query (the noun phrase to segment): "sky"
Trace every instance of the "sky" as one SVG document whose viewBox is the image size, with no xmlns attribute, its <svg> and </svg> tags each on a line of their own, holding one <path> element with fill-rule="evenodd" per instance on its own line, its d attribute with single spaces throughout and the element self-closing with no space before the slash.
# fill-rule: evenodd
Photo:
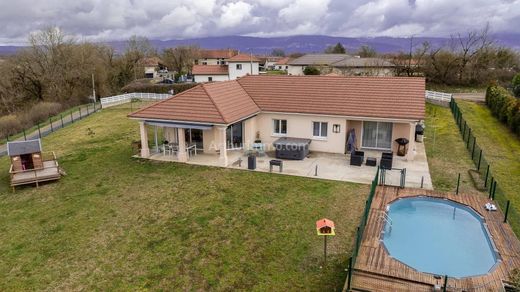
<svg viewBox="0 0 520 292">
<path fill-rule="evenodd" d="M 482 29 L 488 22 L 492 33 L 517 33 L 520 26 L 520 0 L 317 0 L 35 0 L 0 0 L 0 44 L 24 44 L 29 34 L 45 27 L 56 26 L 80 39 L 99 41 L 124 40 L 133 35 L 139 35 L 161 40 L 230 35 L 265 36 L 312 35 L 327 35 L 349 37 L 364 37 L 387 36 L 397 37 L 422 36 L 449 36 L 454 33 Z"/>
</svg>

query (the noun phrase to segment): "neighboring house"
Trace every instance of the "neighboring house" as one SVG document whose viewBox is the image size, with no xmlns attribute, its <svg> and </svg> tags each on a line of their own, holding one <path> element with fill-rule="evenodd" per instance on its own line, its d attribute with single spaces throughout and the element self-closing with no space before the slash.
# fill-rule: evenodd
<svg viewBox="0 0 520 292">
<path fill-rule="evenodd" d="M 203 49 L 205 50 L 200 50 L 199 54 L 199 58 L 195 60 L 195 65 L 223 65 L 227 64 L 226 60 L 238 54 L 237 50 L 228 49 L 218 50 L 211 50 Z"/>
<path fill-rule="evenodd" d="M 286 69 L 289 75 L 304 75 L 304 69 L 310 66 L 318 68 L 322 74 L 326 74 L 331 72 L 331 64 L 345 59 L 346 58 L 353 58 L 349 55 L 343 54 L 307 54 L 303 56 L 292 60 L 287 62 L 288 68 Z"/>
<path fill-rule="evenodd" d="M 278 61 L 282 59 L 284 57 L 272 56 L 267 56 L 259 57 L 257 56 L 260 61 L 260 71 L 273 70 L 275 69 L 275 65 Z"/>
<path fill-rule="evenodd" d="M 194 82 L 202 83 L 203 82 L 224 81 L 229 80 L 229 71 L 227 65 L 193 65 L 192 70 L 192 74 L 194 77 Z"/>
<path fill-rule="evenodd" d="M 274 69 L 277 70 L 283 70 L 287 71 L 289 68 L 288 62 L 291 60 L 289 57 L 285 57 L 277 61 L 274 65 Z"/>
<path fill-rule="evenodd" d="M 129 117 L 140 121 L 142 147 L 141 157 L 150 157 L 147 125 L 164 128 L 165 137 L 169 141 L 186 142 L 187 132 L 190 142 L 198 143 L 205 153 L 218 154 L 221 165 L 228 166 L 227 151 L 234 149 L 250 149 L 256 139 L 268 146 L 281 137 L 287 137 L 311 139 L 310 151 L 346 154 L 348 132 L 354 130 L 357 137 L 356 148 L 396 152 L 398 146 L 394 139 L 406 137 L 410 142 L 405 159 L 414 160 L 415 138 L 415 125 L 425 118 L 425 78 L 391 77 L 344 77 L 322 76 L 246 76 L 236 80 L 223 82 L 202 84 L 172 97 L 132 113 Z M 184 162 L 188 160 L 185 143 L 178 143 L 177 159 Z"/>
<path fill-rule="evenodd" d="M 145 78 L 155 78 L 158 76 L 158 72 L 164 67 L 161 65 L 161 61 L 159 58 L 155 57 L 146 57 L 148 58 L 143 58 L 139 60 L 139 64 L 144 67 L 144 72 Z"/>
<path fill-rule="evenodd" d="M 192 72 L 195 82 L 207 82 L 218 81 L 233 80 L 246 75 L 259 75 L 259 59 L 251 55 L 245 54 L 238 54 L 231 58 L 225 60 L 229 65 L 193 65 Z"/>
<path fill-rule="evenodd" d="M 393 76 L 395 71 L 395 65 L 389 61 L 379 58 L 359 58 L 356 57 L 352 58 L 346 58 L 340 61 L 331 64 L 332 72 L 345 76 Z"/>
</svg>

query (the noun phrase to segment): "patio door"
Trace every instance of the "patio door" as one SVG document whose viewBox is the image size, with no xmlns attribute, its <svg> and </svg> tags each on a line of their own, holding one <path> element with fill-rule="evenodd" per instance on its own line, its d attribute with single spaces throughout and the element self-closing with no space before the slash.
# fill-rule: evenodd
<svg viewBox="0 0 520 292">
<path fill-rule="evenodd" d="M 242 122 L 238 122 L 229 126 L 226 130 L 226 136 L 227 148 L 230 149 L 241 149 L 243 146 L 243 124 Z"/>
<path fill-rule="evenodd" d="M 199 129 L 195 129 L 189 128 L 191 129 L 185 129 L 185 141 L 189 144 L 187 145 L 192 145 L 196 144 L 197 145 L 197 149 L 203 149 L 203 130 Z"/>
<path fill-rule="evenodd" d="M 364 121 L 363 124 L 362 147 L 376 149 L 387 150 L 391 149 L 392 143 L 392 132 L 393 124 L 388 122 L 380 122 Z"/>
</svg>

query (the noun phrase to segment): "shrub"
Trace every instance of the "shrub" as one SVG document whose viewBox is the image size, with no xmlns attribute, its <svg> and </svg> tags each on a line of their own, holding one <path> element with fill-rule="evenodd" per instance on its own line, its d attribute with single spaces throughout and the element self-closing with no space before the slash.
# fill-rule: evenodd
<svg viewBox="0 0 520 292">
<path fill-rule="evenodd" d="M 303 73 L 306 75 L 320 75 L 320 70 L 318 68 L 310 66 L 309 66 L 307 67 L 303 70 Z"/>
<path fill-rule="evenodd" d="M 146 83 L 132 83 L 120 89 L 124 92 L 130 93 L 134 92 L 151 93 L 169 93 L 170 90 L 173 90 L 175 94 L 179 93 L 186 90 L 198 85 L 197 83 L 189 83 L 167 84 L 152 84 Z"/>
<path fill-rule="evenodd" d="M 29 122 L 33 125 L 46 120 L 50 117 L 55 115 L 61 112 L 62 108 L 62 104 L 55 102 L 41 102 L 34 105 L 27 113 L 27 122 Z"/>
<path fill-rule="evenodd" d="M 8 135 L 12 135 L 18 133 L 23 130 L 23 125 L 20 119 L 17 115 L 12 114 L 0 117 L 0 136 L 5 139 Z"/>
<path fill-rule="evenodd" d="M 512 81 L 512 86 L 513 92 L 515 96 L 520 98 L 520 73 L 519 73 L 515 75 Z"/>
<path fill-rule="evenodd" d="M 501 122 L 506 123 L 511 130 L 516 134 L 520 135 L 520 100 L 510 95 L 510 93 L 504 88 L 497 85 L 492 85 L 487 88 L 486 95 L 486 104 L 491 111 L 493 115 L 497 117 Z"/>
</svg>

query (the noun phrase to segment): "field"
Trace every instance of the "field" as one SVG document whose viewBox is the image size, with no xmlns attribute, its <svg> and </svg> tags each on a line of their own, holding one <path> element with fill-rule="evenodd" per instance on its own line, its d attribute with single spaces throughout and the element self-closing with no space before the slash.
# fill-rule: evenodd
<svg viewBox="0 0 520 292">
<path fill-rule="evenodd" d="M 369 186 L 271 174 L 170 163 L 158 163 L 132 158 L 131 141 L 138 139 L 138 124 L 126 118 L 128 108 L 104 109 L 43 139 L 43 150 L 56 152 L 67 175 L 58 182 L 46 184 L 37 188 L 32 186 L 20 188 L 13 194 L 8 185 L 8 158 L 0 158 L 0 274 L 0 290 L 249 290 L 257 291 L 318 290 L 339 290 L 343 285 L 347 260 L 350 255 L 356 228 L 368 191 Z M 337 227 L 336 236 L 329 241 L 328 266 L 320 268 L 323 252 L 323 239 L 316 236 L 315 221 L 323 216 L 335 220 Z M 89 128 L 95 133 L 89 136 Z"/>
<path fill-rule="evenodd" d="M 424 144 L 425 142 L 427 156 L 434 189 L 441 191 L 448 191 L 452 192 L 456 191 L 458 173 L 462 176 L 459 190 L 462 192 L 477 192 L 467 170 L 476 168 L 475 167 L 465 146 L 449 108 L 442 107 L 437 105 L 427 104 L 426 110 L 427 112 Z"/>
</svg>

